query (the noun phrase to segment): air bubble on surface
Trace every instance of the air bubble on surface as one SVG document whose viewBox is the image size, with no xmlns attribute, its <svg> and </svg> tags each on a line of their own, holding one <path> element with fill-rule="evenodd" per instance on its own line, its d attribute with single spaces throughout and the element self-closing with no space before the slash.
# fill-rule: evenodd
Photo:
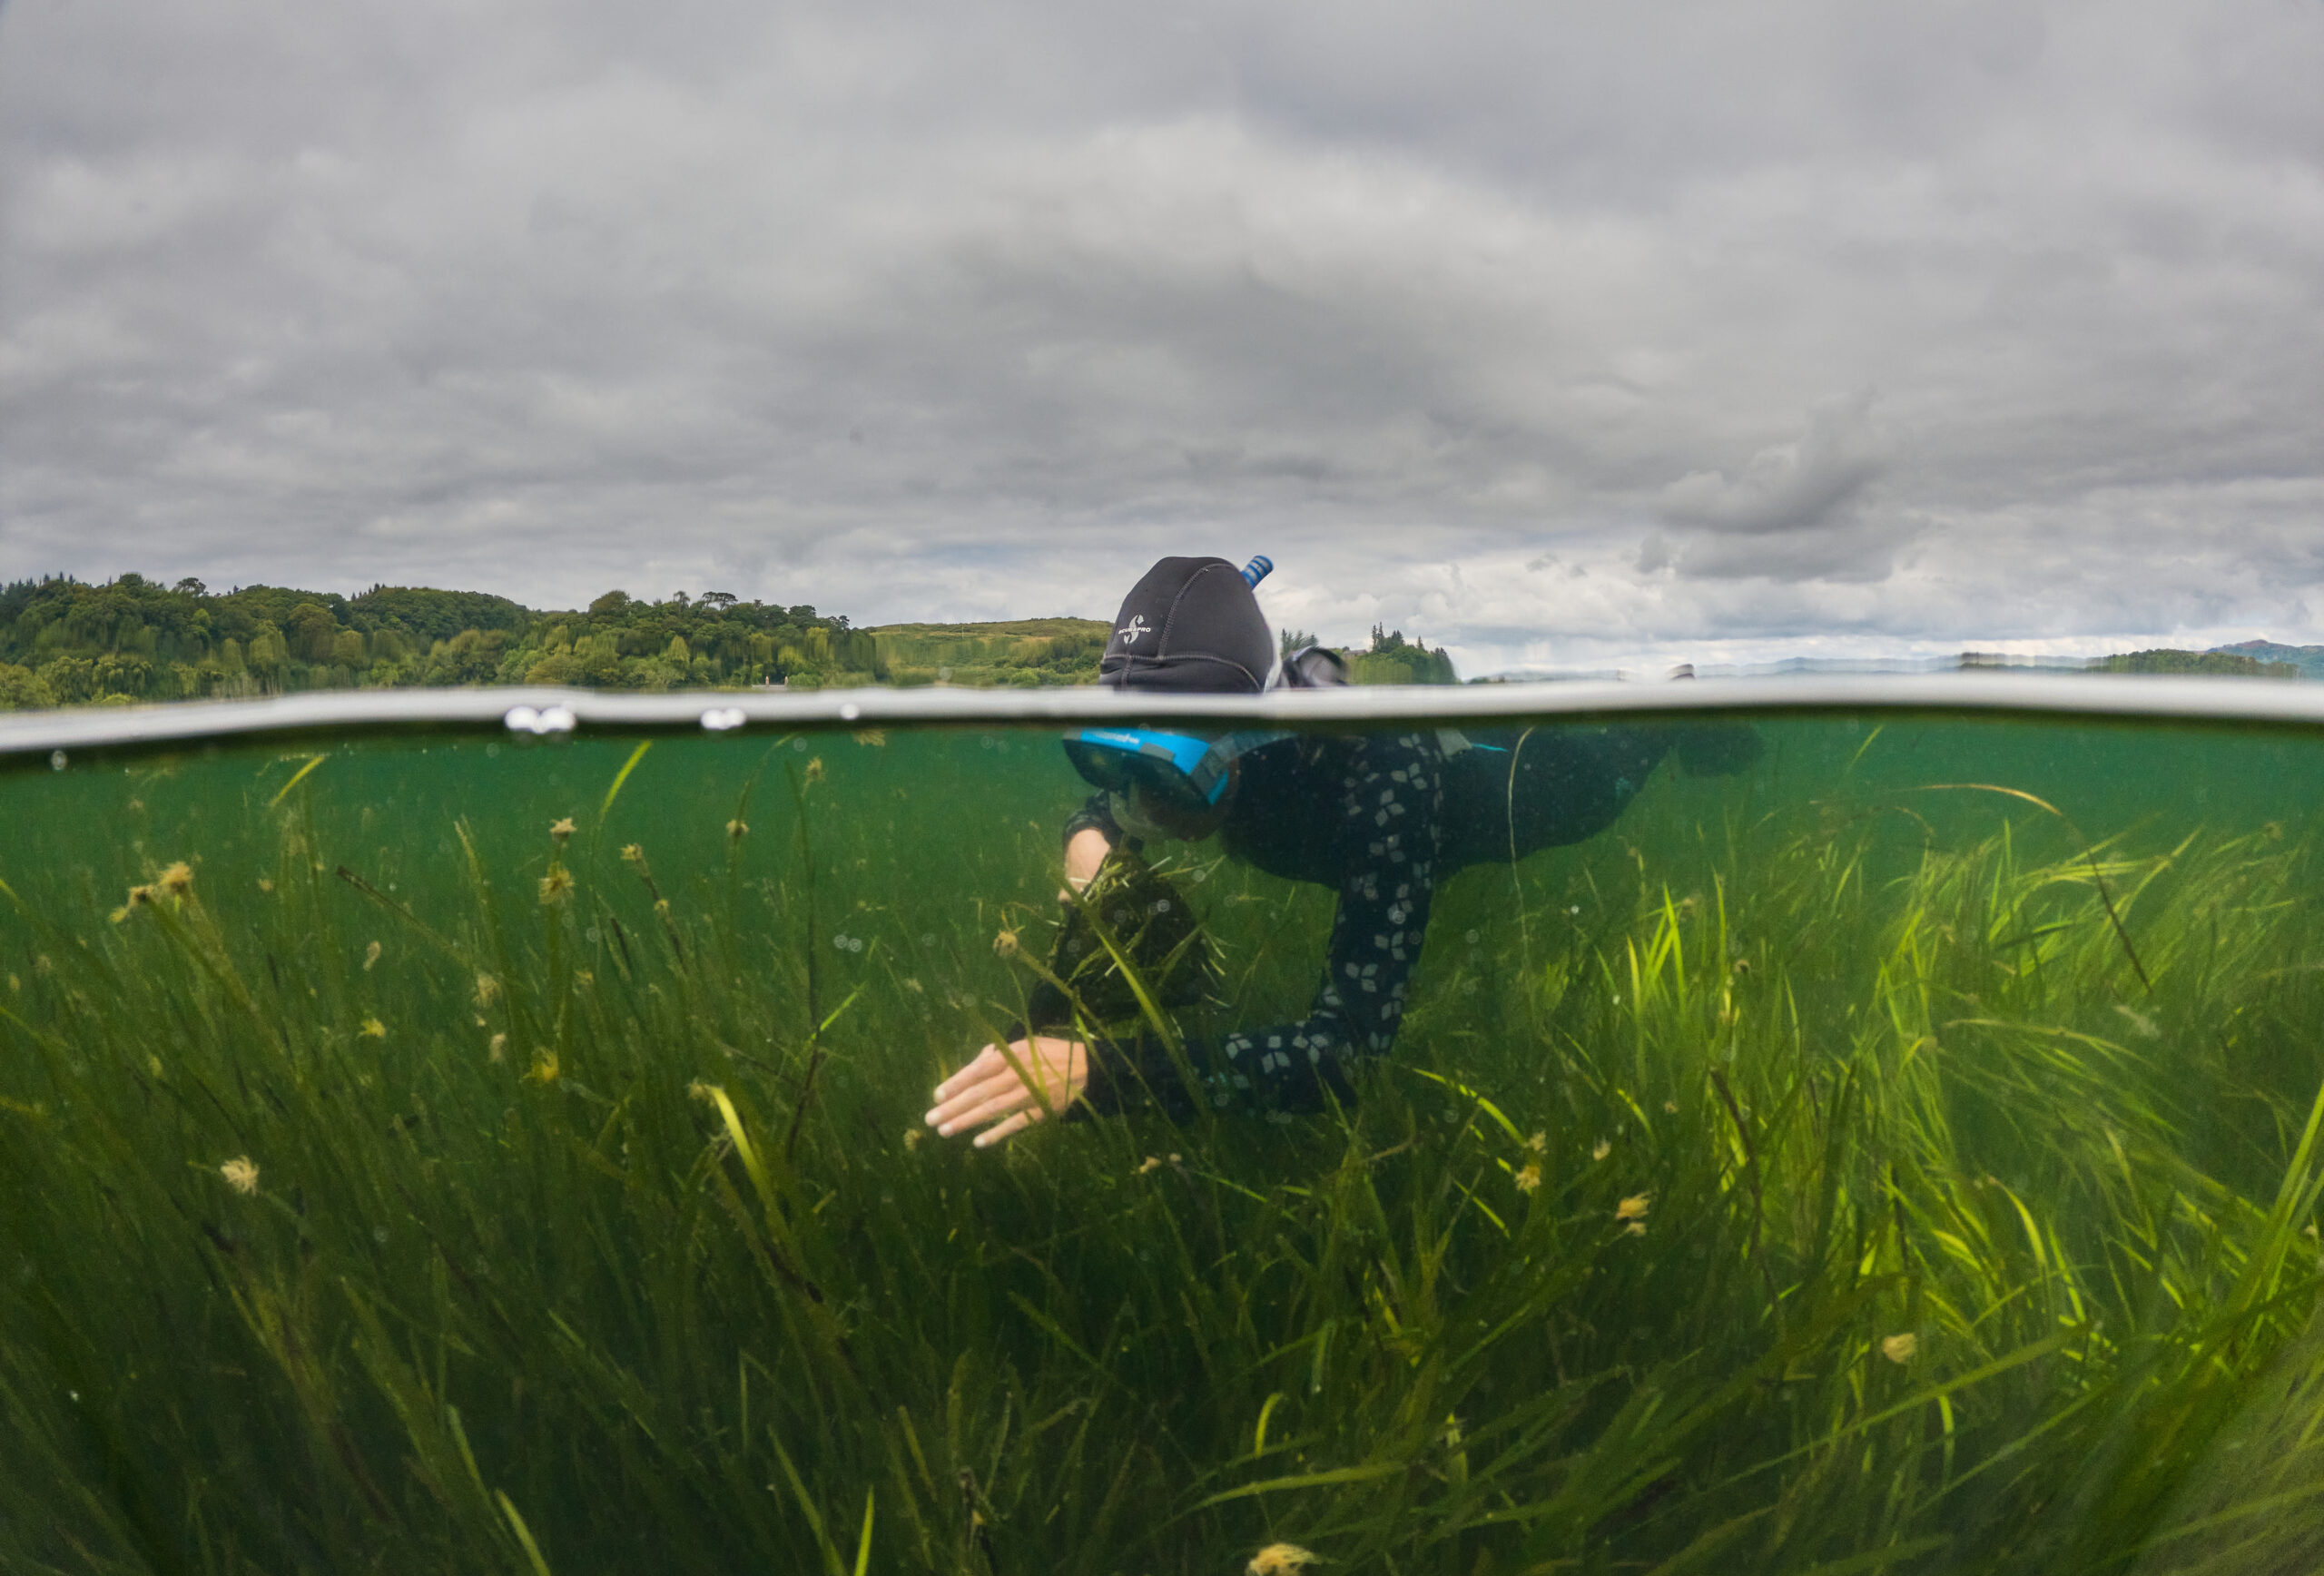
<svg viewBox="0 0 2324 1576">
<path fill-rule="evenodd" d="M 539 735 L 571 733 L 576 726 L 577 719 L 570 708 L 563 705 L 554 705 L 537 710 L 526 704 L 513 707 L 505 714 L 504 723 L 509 732 Z"/>
<path fill-rule="evenodd" d="M 712 732 L 724 732 L 741 728 L 746 721 L 745 713 L 739 706 L 708 708 L 701 714 L 700 724 L 704 730 Z"/>
</svg>

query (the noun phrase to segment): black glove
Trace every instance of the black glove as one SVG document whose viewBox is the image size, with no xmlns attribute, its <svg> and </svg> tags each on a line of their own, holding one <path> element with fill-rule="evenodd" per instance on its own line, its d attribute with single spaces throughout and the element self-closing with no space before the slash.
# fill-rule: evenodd
<svg viewBox="0 0 2324 1576">
<path fill-rule="evenodd" d="M 1156 1005 L 1167 1010 L 1195 1005 L 1211 996 L 1217 978 L 1212 950 L 1183 893 L 1136 853 L 1117 847 L 1070 907 L 1052 949 L 1046 970 L 1028 999 L 1029 1025 L 1035 1029 L 1074 1028 L 1076 1002 L 1090 1026 L 1138 1023 L 1145 1015 L 1136 991 L 1113 954 L 1122 954 Z"/>
</svg>

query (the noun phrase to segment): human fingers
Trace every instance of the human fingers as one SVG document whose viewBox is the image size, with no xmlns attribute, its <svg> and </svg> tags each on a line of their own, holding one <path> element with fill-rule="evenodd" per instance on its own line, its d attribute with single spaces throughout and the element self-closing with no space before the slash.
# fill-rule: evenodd
<svg viewBox="0 0 2324 1576">
<path fill-rule="evenodd" d="M 1034 1038 L 1002 1045 L 989 1045 L 972 1063 L 950 1080 L 950 1098 L 954 1098 L 980 1085 L 1015 1079 L 1039 1087 L 1048 1080 L 1050 1071 L 1044 1055 L 1049 1042 Z"/>
<path fill-rule="evenodd" d="M 983 1076 L 954 1087 L 948 1097 L 927 1114 L 927 1121 L 946 1135 L 964 1125 L 990 1119 L 991 1110 L 1007 1112 L 1029 1103 L 1044 1103 L 1039 1082 L 1042 1070 L 1028 1053 L 1013 1047 L 1005 1052 L 996 1048 L 991 1054 L 990 1070 Z"/>
<path fill-rule="evenodd" d="M 936 1125 L 940 1137 L 950 1137 L 968 1128 L 983 1126 L 1038 1104 L 1037 1097 L 1021 1083 L 1013 1080 L 1004 1085 L 982 1086 L 974 1094 L 982 1096 L 970 1105 L 966 1099 L 957 1103 Z"/>
<path fill-rule="evenodd" d="M 925 1113 L 925 1122 L 946 1136 L 970 1118 L 970 1114 L 1007 1093 L 1016 1084 L 1003 1076 L 999 1079 L 987 1079 L 955 1089 L 950 1096 Z"/>
<path fill-rule="evenodd" d="M 1047 1115 L 1043 1108 L 1037 1106 L 1015 1114 L 977 1136 L 971 1142 L 975 1148 L 988 1148 L 1006 1140 L 1030 1125 L 1042 1119 Z"/>
<path fill-rule="evenodd" d="M 967 1064 L 939 1084 L 933 1092 L 933 1098 L 940 1105 L 967 1087 L 988 1078 L 1006 1065 L 998 1046 L 988 1044 Z"/>
</svg>

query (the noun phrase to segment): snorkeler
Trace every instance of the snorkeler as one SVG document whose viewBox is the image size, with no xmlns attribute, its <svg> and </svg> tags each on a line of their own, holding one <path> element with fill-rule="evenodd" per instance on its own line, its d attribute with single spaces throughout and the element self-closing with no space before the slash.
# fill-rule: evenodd
<svg viewBox="0 0 2324 1576">
<path fill-rule="evenodd" d="M 1263 732 L 1206 736 L 1143 728 L 1082 727 L 1067 735 L 1068 758 L 1098 791 L 1065 826 L 1066 879 L 1077 891 L 1095 877 L 1110 852 L 1156 840 L 1220 838 L 1226 854 L 1275 876 L 1334 887 L 1339 900 L 1322 980 L 1303 1019 L 1184 1044 L 1185 1055 L 1211 1106 L 1282 1116 L 1354 1098 L 1350 1075 L 1358 1059 L 1385 1053 L 1396 1039 L 1436 885 L 1455 870 L 1585 840 L 1613 822 L 1663 756 L 1676 749 L 1690 773 L 1738 772 L 1760 753 L 1756 736 L 1742 727 L 1574 727 L 1457 734 L 1420 729 L 1338 735 Z M 1274 640 L 1251 589 L 1267 565 L 1239 572 L 1226 559 L 1167 557 L 1154 565 L 1124 602 L 1100 666 L 1100 685 L 1143 693 L 1260 694 L 1276 665 Z M 1145 1035 L 1128 1044 L 1030 1032 L 1004 1049 L 990 1045 L 939 1087 L 926 1121 L 946 1137 L 980 1128 L 979 1147 L 1002 1140 L 1045 1117 L 1078 1109 L 1102 1115 L 1152 1103 L 1180 1118 L 1190 1113 L 1190 1093 L 1165 1049 Z M 1284 679 L 1297 685 L 1335 681 L 1328 654 L 1309 652 L 1286 660 Z"/>
</svg>

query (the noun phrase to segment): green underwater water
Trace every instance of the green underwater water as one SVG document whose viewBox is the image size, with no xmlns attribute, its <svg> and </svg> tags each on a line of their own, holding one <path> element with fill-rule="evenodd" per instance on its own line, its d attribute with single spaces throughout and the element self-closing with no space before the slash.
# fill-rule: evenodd
<svg viewBox="0 0 2324 1576">
<path fill-rule="evenodd" d="M 2324 1559 L 2324 1333 L 2318 1326 L 2324 942 L 2316 891 L 2324 738 L 2294 731 L 1916 717 L 1761 719 L 1764 757 L 1731 779 L 1657 773 L 1610 831 L 1442 887 L 1402 1037 L 1345 1110 L 1288 1121 L 1143 1116 L 1045 1126 L 989 1152 L 924 1131 L 930 1088 L 1019 1014 L 1058 918 L 1058 827 L 1086 791 L 1039 729 L 511 741 L 478 735 L 78 757 L 0 775 L 0 1571 L 1231 1572 L 1279 1542 L 1351 1571 L 2293 1571 Z M 1270 1022 L 1305 1010 L 1334 900 L 1222 862 L 1212 843 L 1171 865 L 1217 952 L 1219 992 L 1181 1028 Z"/>
</svg>

